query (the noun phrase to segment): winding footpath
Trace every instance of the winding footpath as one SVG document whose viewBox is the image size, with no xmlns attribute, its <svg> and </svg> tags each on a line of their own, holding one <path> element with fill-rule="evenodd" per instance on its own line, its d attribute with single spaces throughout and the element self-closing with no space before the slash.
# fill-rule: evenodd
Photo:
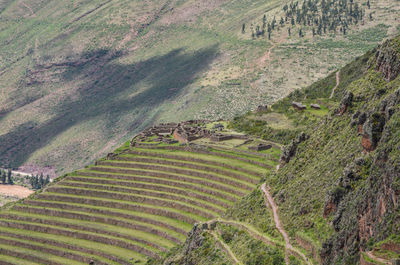
<svg viewBox="0 0 400 265">
<path fill-rule="evenodd" d="M 330 96 L 329 99 L 333 98 L 336 88 L 339 86 L 340 82 L 340 71 L 339 69 L 336 73 L 336 84 L 334 88 L 333 88 Z"/>
<path fill-rule="evenodd" d="M 304 254 L 300 251 L 295 248 L 291 245 L 289 237 L 282 225 L 279 217 L 277 207 L 274 201 L 272 196 L 269 191 L 265 183 L 261 185 L 261 189 L 267 199 L 269 205 L 272 209 L 274 218 L 274 220 L 276 227 L 283 237 L 285 242 L 285 247 L 286 251 L 285 256 L 285 260 L 286 264 L 289 264 L 289 254 L 290 252 L 294 253 L 299 256 L 308 264 L 312 264 Z"/>
</svg>

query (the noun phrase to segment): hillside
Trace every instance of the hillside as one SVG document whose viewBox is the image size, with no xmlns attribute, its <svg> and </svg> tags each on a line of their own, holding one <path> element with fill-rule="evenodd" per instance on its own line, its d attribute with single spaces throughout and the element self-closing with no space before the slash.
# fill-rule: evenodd
<svg viewBox="0 0 400 265">
<path fill-rule="evenodd" d="M 191 120 L 179 123 L 164 123 L 148 128 L 116 150 L 94 164 L 61 177 L 48 186 L 25 199 L 2 208 L 0 212 L 0 256 L 3 264 L 145 264 L 150 265 L 167 264 L 397 264 L 400 259 L 400 214 L 399 210 L 400 180 L 399 142 L 400 112 L 400 36 L 380 45 L 329 76 L 303 89 L 295 91 L 272 105 L 237 117 L 230 122 L 222 121 Z"/>
<path fill-rule="evenodd" d="M 263 1 L 213 1 L 173 0 L 130 1 L 118 0 L 63 1 L 35 0 L 30 1 L 4 0 L 0 2 L 0 149 L 0 167 L 30 166 L 25 168 L 49 167 L 56 170 L 55 176 L 72 171 L 94 161 L 128 140 L 136 133 L 158 122 L 205 118 L 209 119 L 230 118 L 264 104 L 272 103 L 297 88 L 303 87 L 321 78 L 398 32 L 399 5 L 397 0 L 372 0 L 368 10 L 365 2 L 355 0 L 365 11 L 364 21 L 350 27 L 345 35 L 327 33 L 313 37 L 310 28 L 304 28 L 304 36 L 288 35 L 286 28 L 273 31 L 271 41 L 266 36 L 252 39 L 250 33 L 242 34 L 242 25 L 259 24 L 265 14 L 269 23 L 273 16 L 282 17 L 282 8 L 291 1 Z M 373 12 L 373 20 L 367 17 Z M 293 32 L 300 30 L 295 25 Z"/>
<path fill-rule="evenodd" d="M 364 55 L 322 80 L 304 89 L 296 91 L 276 103 L 267 111 L 259 113 L 249 113 L 234 120 L 232 126 L 261 137 L 287 143 L 281 156 L 279 170 L 268 173 L 263 184 L 224 213 L 223 218 L 234 220 L 229 223 L 219 222 L 213 227 L 199 225 L 194 228 L 183 246 L 171 252 L 168 257 L 158 261 L 154 260 L 151 264 L 224 264 L 226 257 L 214 255 L 212 261 L 202 258 L 203 253 L 218 248 L 218 241 L 227 245 L 236 259 L 231 259 L 231 264 L 264 264 L 264 260 L 269 260 L 268 264 L 283 264 L 276 253 L 260 250 L 272 245 L 286 246 L 286 264 L 397 264 L 400 260 L 400 214 L 399 210 L 400 180 L 399 142 L 400 110 L 400 37 L 396 37 Z M 284 239 L 285 244 L 274 243 L 274 238 L 279 239 L 279 234 L 270 227 L 274 223 Z M 275 218 L 260 218 L 259 213 L 265 211 L 273 214 Z M 242 226 L 231 227 L 233 222 L 245 222 Z M 334 94 L 330 84 L 338 81 Z M 311 104 L 320 104 L 321 109 L 312 109 Z M 304 104 L 304 110 L 293 108 Z M 277 121 L 276 117 L 282 117 L 285 122 Z M 218 234 L 216 239 L 208 235 Z M 306 260 L 300 253 L 306 254 Z"/>
</svg>

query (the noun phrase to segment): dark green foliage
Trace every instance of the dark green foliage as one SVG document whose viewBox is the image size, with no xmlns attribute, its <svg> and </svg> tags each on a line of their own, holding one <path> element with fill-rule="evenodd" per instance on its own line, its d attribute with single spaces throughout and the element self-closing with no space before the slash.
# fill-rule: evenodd
<svg viewBox="0 0 400 265">
<path fill-rule="evenodd" d="M 0 172 L 2 184 L 6 184 L 6 172 L 2 170 L 0 170 Z"/>
<path fill-rule="evenodd" d="M 11 185 L 13 184 L 13 182 L 11 170 L 8 170 L 7 173 L 7 183 Z"/>
<path fill-rule="evenodd" d="M 38 175 L 29 177 L 29 182 L 32 188 L 32 189 L 36 190 L 40 189 L 44 187 L 48 184 L 50 183 L 50 178 L 47 174 L 47 176 L 45 179 L 44 177 L 42 173 L 41 173 L 39 177 Z"/>
<path fill-rule="evenodd" d="M 347 0 L 338 0 L 324 1 L 320 2 L 319 0 L 309 0 L 303 2 L 301 6 L 300 6 L 298 1 L 290 3 L 290 5 L 284 5 L 282 9 L 286 18 L 281 17 L 279 24 L 282 28 L 285 24 L 285 21 L 291 20 L 291 25 L 316 26 L 317 30 L 313 29 L 313 36 L 317 35 L 327 34 L 327 28 L 330 33 L 336 33 L 338 29 L 345 35 L 347 30 L 350 26 L 357 25 L 359 22 L 364 20 L 365 11 L 360 7 L 358 3 L 347 3 Z M 271 31 L 275 29 L 276 21 L 275 16 L 271 22 Z M 304 30 L 300 29 L 299 32 L 299 37 L 304 37 Z M 266 23 L 266 17 L 264 14 L 263 21 L 264 26 Z M 366 4 L 369 10 L 371 7 L 369 1 Z M 368 15 L 372 21 L 372 12 Z M 270 34 L 267 35 L 270 39 Z"/>
</svg>

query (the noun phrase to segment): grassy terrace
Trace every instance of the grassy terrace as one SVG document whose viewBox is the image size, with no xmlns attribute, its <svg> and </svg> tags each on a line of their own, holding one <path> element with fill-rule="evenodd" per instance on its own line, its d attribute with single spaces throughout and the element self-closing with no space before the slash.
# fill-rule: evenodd
<svg viewBox="0 0 400 265">
<path fill-rule="evenodd" d="M 271 155 L 231 150 L 219 150 L 214 148 L 190 149 L 178 146 L 159 146 L 121 148 L 116 156 L 109 159 L 102 159 L 94 165 L 67 175 L 51 185 L 42 192 L 9 206 L 0 212 L 0 255 L 7 264 L 87 264 L 92 260 L 99 264 L 145 264 L 147 257 L 160 257 L 171 248 L 183 242 L 195 222 L 202 222 L 219 217 L 237 201 L 255 188 L 263 176 L 276 162 Z"/>
</svg>

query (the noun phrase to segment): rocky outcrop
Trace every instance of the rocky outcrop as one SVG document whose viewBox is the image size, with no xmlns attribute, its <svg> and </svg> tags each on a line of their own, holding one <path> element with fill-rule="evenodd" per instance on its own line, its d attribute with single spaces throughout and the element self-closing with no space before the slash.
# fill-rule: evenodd
<svg viewBox="0 0 400 265">
<path fill-rule="evenodd" d="M 283 148 L 283 151 L 280 160 L 280 166 L 282 166 L 287 163 L 291 160 L 291 158 L 295 156 L 298 145 L 303 142 L 310 138 L 308 134 L 307 136 L 303 131 L 299 136 L 292 140 L 291 144 L 288 145 Z"/>
<path fill-rule="evenodd" d="M 392 41 L 388 41 L 381 45 L 380 47 L 376 52 L 376 64 L 375 69 L 383 74 L 386 81 L 391 81 L 395 79 L 399 75 L 400 71 L 400 59 L 399 48 L 397 43 Z"/>
<path fill-rule="evenodd" d="M 354 95 L 352 92 L 347 92 L 349 93 L 346 93 L 341 102 L 339 107 L 335 112 L 336 114 L 341 115 L 345 113 L 348 109 L 348 108 L 352 106 Z"/>
<path fill-rule="evenodd" d="M 363 127 L 362 132 L 362 145 L 365 152 L 370 152 L 376 149 L 377 146 L 382 134 L 385 124 L 386 121 L 385 116 L 380 113 L 373 113 L 369 119 L 368 119 Z"/>
</svg>

